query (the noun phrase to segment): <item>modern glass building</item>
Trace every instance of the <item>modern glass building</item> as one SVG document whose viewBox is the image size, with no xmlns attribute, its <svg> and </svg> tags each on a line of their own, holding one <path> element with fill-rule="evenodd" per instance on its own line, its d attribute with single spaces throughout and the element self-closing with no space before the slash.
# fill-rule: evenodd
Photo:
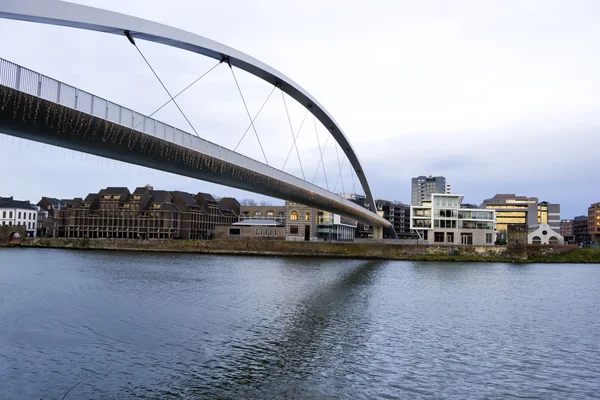
<svg viewBox="0 0 600 400">
<path fill-rule="evenodd" d="M 493 210 L 462 208 L 461 204 L 464 196 L 457 194 L 432 194 L 430 202 L 425 202 L 420 206 L 411 206 L 411 229 L 415 230 L 421 239 L 431 244 L 493 245 L 496 240 L 496 212 Z"/>
</svg>

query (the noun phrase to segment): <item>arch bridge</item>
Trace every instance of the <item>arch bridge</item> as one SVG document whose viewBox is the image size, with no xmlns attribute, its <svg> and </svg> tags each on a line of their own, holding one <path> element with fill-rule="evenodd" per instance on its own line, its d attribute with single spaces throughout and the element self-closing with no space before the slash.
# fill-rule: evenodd
<svg viewBox="0 0 600 400">
<path fill-rule="evenodd" d="M 378 215 L 373 197 L 363 169 L 354 150 L 339 125 L 320 103 L 296 83 L 278 71 L 256 59 L 235 49 L 195 34 L 154 22 L 114 12 L 56 0 L 4 0 L 0 5 L 0 17 L 10 19 L 82 29 L 125 36 L 135 47 L 137 38 L 189 51 L 227 63 L 229 67 L 243 70 L 273 85 L 297 101 L 324 126 L 343 151 L 361 185 L 370 209 L 368 209 L 305 180 L 216 144 L 110 101 L 0 58 L 0 132 L 23 138 L 237 188 L 307 205 L 349 217 L 373 226 L 377 238 L 381 237 L 383 228 L 395 235 L 391 223 Z M 251 115 L 246 107 L 251 126 L 258 138 Z M 173 102 L 179 107 L 167 88 L 163 86 Z"/>
</svg>

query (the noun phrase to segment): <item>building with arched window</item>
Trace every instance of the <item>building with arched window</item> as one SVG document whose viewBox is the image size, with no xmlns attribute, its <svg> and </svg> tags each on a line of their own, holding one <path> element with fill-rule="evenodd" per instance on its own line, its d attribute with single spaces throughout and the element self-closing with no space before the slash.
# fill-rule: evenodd
<svg viewBox="0 0 600 400">
<path fill-rule="evenodd" d="M 564 244 L 564 239 L 562 235 L 551 228 L 550 224 L 541 224 L 534 229 L 531 229 L 528 234 L 528 244 L 539 245 L 551 245 Z"/>
</svg>

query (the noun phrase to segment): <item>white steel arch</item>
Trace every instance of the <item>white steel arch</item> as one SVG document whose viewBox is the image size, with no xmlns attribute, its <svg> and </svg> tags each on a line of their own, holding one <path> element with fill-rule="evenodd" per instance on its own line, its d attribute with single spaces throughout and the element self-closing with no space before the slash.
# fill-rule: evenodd
<svg viewBox="0 0 600 400">
<path fill-rule="evenodd" d="M 344 151 L 356 174 L 364 191 L 372 212 L 377 213 L 375 202 L 362 167 L 354 150 L 339 125 L 320 103 L 299 85 L 285 75 L 264 63 L 244 53 L 225 45 L 204 37 L 179 29 L 162 24 L 119 13 L 82 5 L 56 0 L 1 0 L 0 5 L 0 18 L 34 22 L 75 28 L 120 35 L 124 35 L 125 30 L 129 31 L 132 37 L 186 50 L 219 60 L 226 60 L 232 65 L 248 72 L 274 85 L 280 86 L 282 90 L 309 110 L 327 129 Z"/>
</svg>

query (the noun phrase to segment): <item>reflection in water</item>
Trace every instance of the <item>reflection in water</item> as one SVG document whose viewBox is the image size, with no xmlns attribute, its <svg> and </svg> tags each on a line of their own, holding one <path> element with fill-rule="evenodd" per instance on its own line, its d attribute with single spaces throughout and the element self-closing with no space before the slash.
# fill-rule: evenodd
<svg viewBox="0 0 600 400">
<path fill-rule="evenodd" d="M 302 385 L 303 379 L 308 375 L 314 374 L 316 369 L 326 368 L 326 364 L 335 356 L 352 357 L 353 350 L 361 345 L 361 341 L 367 334 L 368 316 L 364 315 L 364 303 L 367 299 L 370 285 L 377 271 L 384 263 L 377 261 L 367 261 L 351 268 L 340 276 L 308 296 L 286 315 L 281 335 L 272 338 L 266 337 L 254 342 L 234 345 L 237 360 L 228 360 L 232 370 L 216 379 L 207 387 L 203 388 L 199 395 L 224 394 L 231 391 L 238 392 L 231 386 L 238 385 L 242 387 L 239 389 L 250 396 L 273 395 L 284 397 L 310 394 L 318 396 L 314 387 Z M 353 321 L 360 321 L 359 325 L 354 325 Z"/>
<path fill-rule="evenodd" d="M 71 386 L 92 375 L 69 392 L 67 399 L 340 398 L 348 399 L 365 398 L 600 398 L 600 362 L 598 305 L 600 301 L 600 268 L 592 265 L 543 265 L 479 264 L 384 262 L 303 258 L 268 258 L 68 251 L 32 249 L 0 249 L 0 399 L 60 399 Z"/>
</svg>

